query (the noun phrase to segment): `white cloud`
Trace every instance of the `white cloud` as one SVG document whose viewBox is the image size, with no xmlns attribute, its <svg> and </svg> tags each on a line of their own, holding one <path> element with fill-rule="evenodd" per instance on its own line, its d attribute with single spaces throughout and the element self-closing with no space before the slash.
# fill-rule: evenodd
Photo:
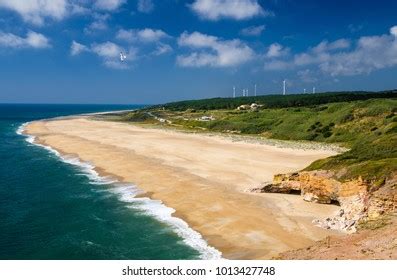
<svg viewBox="0 0 397 280">
<path fill-rule="evenodd" d="M 269 48 L 267 53 L 265 57 L 272 60 L 265 62 L 265 70 L 278 70 L 291 69 L 295 67 L 307 66 L 308 65 L 319 64 L 330 60 L 332 53 L 349 48 L 351 44 L 349 40 L 344 39 L 340 39 L 333 42 L 323 41 L 316 46 L 311 48 L 306 52 L 294 55 L 292 61 L 284 60 L 280 60 L 284 57 L 290 54 L 290 49 L 284 47 L 277 43 L 272 44 Z"/>
<path fill-rule="evenodd" d="M 323 73 L 334 77 L 339 76 L 347 76 L 367 74 L 377 70 L 397 66 L 397 26 L 393 26 L 388 34 L 376 36 L 365 36 L 358 39 L 356 43 L 352 45 L 351 41 L 346 39 L 341 39 L 333 42 L 323 41 L 315 47 L 309 49 L 305 52 L 294 55 L 292 59 L 280 59 L 265 62 L 265 69 L 270 70 L 275 70 L 290 69 L 302 67 L 315 67 Z"/>
<path fill-rule="evenodd" d="M 39 33 L 33 32 L 34 31 L 29 31 L 25 40 L 28 45 L 34 48 L 49 48 L 50 46 L 49 41 L 47 37 Z"/>
<path fill-rule="evenodd" d="M 181 55 L 177 57 L 177 64 L 186 67 L 201 67 L 205 66 L 216 67 L 225 67 L 236 66 L 246 62 L 253 58 L 254 54 L 253 50 L 245 44 L 239 40 L 222 40 L 217 37 L 195 32 L 190 34 L 185 32 L 178 38 L 178 44 L 198 51 L 194 51 L 187 55 Z"/>
<path fill-rule="evenodd" d="M 218 20 L 222 18 L 229 18 L 237 20 L 242 20 L 252 18 L 256 16 L 265 15 L 269 14 L 260 5 L 257 0 L 195 0 L 189 7 L 200 17 L 204 19 L 213 20 Z"/>
<path fill-rule="evenodd" d="M 137 50 L 131 47 L 127 51 L 120 46 L 112 42 L 106 41 L 108 42 L 98 44 L 96 43 L 92 45 L 90 50 L 97 55 L 102 58 L 104 65 L 110 68 L 117 69 L 129 69 L 130 65 L 129 62 L 135 61 Z M 126 59 L 122 62 L 119 57 L 120 57 L 120 52 L 126 53 Z"/>
<path fill-rule="evenodd" d="M 110 15 L 108 14 L 93 13 L 92 18 L 93 16 L 93 21 L 87 26 L 84 28 L 84 32 L 87 34 L 95 34 L 101 31 L 107 30 L 109 27 L 107 21 L 110 17 Z"/>
<path fill-rule="evenodd" d="M 84 28 L 84 32 L 87 34 L 93 34 L 99 31 L 103 31 L 108 29 L 108 25 L 106 21 L 99 20 L 95 20 L 97 21 L 94 21 Z"/>
<path fill-rule="evenodd" d="M 121 51 L 122 53 L 123 49 L 121 47 L 114 43 L 108 41 L 108 42 L 103 43 L 99 44 L 93 44 L 92 47 L 92 51 L 97 54 L 97 55 L 102 57 L 111 59 L 114 58 L 118 58 Z"/>
<path fill-rule="evenodd" d="M 169 37 L 166 33 L 161 30 L 155 30 L 147 28 L 146 28 L 142 30 L 139 30 L 137 34 L 140 39 L 141 40 L 145 42 L 155 42 L 160 40 L 161 39 Z"/>
<path fill-rule="evenodd" d="M 116 37 L 117 39 L 129 42 L 132 42 L 136 40 L 135 32 L 133 30 L 129 30 L 121 29 L 117 32 Z"/>
<path fill-rule="evenodd" d="M 397 26 L 394 26 L 390 28 L 390 34 L 391 34 L 396 37 L 397 37 Z"/>
<path fill-rule="evenodd" d="M 73 41 L 71 45 L 71 47 L 70 52 L 72 56 L 74 56 L 78 55 L 83 52 L 88 51 L 89 51 L 89 48 L 86 46 L 75 41 Z"/>
<path fill-rule="evenodd" d="M 93 44 L 91 48 L 92 52 L 93 52 L 103 59 L 103 63 L 104 65 L 110 68 L 117 69 L 126 69 L 129 67 L 119 60 L 120 52 L 124 51 L 121 47 L 114 43 L 108 41 L 108 42 L 103 43 L 99 44 Z"/>
<path fill-rule="evenodd" d="M 283 56 L 288 55 L 290 50 L 277 43 L 274 43 L 270 45 L 266 54 L 266 57 L 271 58 L 277 58 Z"/>
<path fill-rule="evenodd" d="M 172 38 L 168 34 L 161 30 L 156 30 L 148 28 L 143 29 L 132 29 L 128 30 L 122 29 L 119 30 L 116 35 L 116 39 L 130 43 L 133 43 L 156 44 L 156 48 L 149 53 L 149 55 L 159 56 L 170 52 L 173 50 L 171 46 L 162 42 L 163 39 Z"/>
<path fill-rule="evenodd" d="M 40 26 L 44 24 L 45 18 L 49 18 L 55 20 L 60 20 L 64 18 L 67 14 L 67 8 L 68 4 L 67 0 L 0 0 L 0 8 L 5 8 L 13 11 L 19 14 L 23 19 L 25 21 L 35 25 Z"/>
<path fill-rule="evenodd" d="M 81 5 L 84 3 L 80 3 L 80 1 L 75 2 L 77 3 L 70 3 L 69 8 L 69 13 L 72 15 L 88 15 L 92 12 L 90 8 Z"/>
<path fill-rule="evenodd" d="M 171 46 L 167 44 L 159 43 L 156 48 L 156 50 L 152 53 L 157 56 L 162 55 L 168 53 L 173 51 L 171 50 L 173 50 Z"/>
<path fill-rule="evenodd" d="M 137 7 L 138 11 L 142 13 L 149 13 L 153 11 L 154 7 L 153 1 L 151 0 L 138 0 Z"/>
<path fill-rule="evenodd" d="M 265 62 L 264 69 L 267 70 L 271 71 L 272 70 L 284 70 L 290 68 L 291 68 L 291 64 L 288 62 L 280 60 L 271 60 L 273 61 L 269 61 Z"/>
<path fill-rule="evenodd" d="M 363 74 L 367 74 L 376 70 L 390 67 L 397 66 L 397 37 L 393 35 L 372 36 L 368 37 L 362 37 L 359 39 L 355 49 L 349 52 L 340 52 L 331 55 L 329 59 L 320 63 L 319 67 L 322 71 L 331 75 L 332 76 L 347 76 Z"/>
<path fill-rule="evenodd" d="M 197 67 L 212 66 L 216 64 L 218 59 L 217 55 L 206 53 L 197 53 L 195 52 L 187 56 L 178 56 L 177 59 L 177 64 L 184 67 Z"/>
<path fill-rule="evenodd" d="M 306 83 L 314 83 L 318 81 L 318 80 L 315 73 L 312 73 L 314 72 L 308 69 L 304 69 L 306 70 L 299 70 L 297 74 L 300 80 Z"/>
<path fill-rule="evenodd" d="M 33 48 L 40 49 L 47 48 L 51 47 L 51 46 L 47 37 L 39 33 L 33 32 L 34 31 L 29 31 L 26 37 L 24 38 L 11 33 L 6 33 L 0 32 L 0 46 L 1 46 L 18 49 L 23 48 Z"/>
<path fill-rule="evenodd" d="M 278 43 L 274 43 L 269 46 L 267 51 L 265 55 L 266 61 L 264 67 L 265 70 L 284 70 L 289 68 L 290 67 L 289 63 L 284 61 L 280 60 L 280 58 L 287 56 L 290 54 L 290 49 L 281 45 Z"/>
<path fill-rule="evenodd" d="M 333 42 L 323 41 L 319 44 L 311 49 L 307 52 L 296 55 L 294 59 L 294 63 L 299 66 L 301 66 L 318 63 L 322 63 L 330 60 L 332 55 L 331 54 L 335 51 L 346 49 L 350 47 L 350 41 L 345 39 L 340 39 Z"/>
<path fill-rule="evenodd" d="M 245 28 L 240 31 L 240 35 L 241 34 L 245 36 L 260 36 L 265 29 L 265 25 L 261 25 L 257 26 L 252 26 Z"/>
<path fill-rule="evenodd" d="M 128 30 L 120 29 L 117 34 L 116 37 L 117 39 L 126 41 L 128 42 L 139 41 L 147 43 L 161 41 L 159 40 L 171 37 L 168 34 L 161 30 L 156 30 L 148 28 L 144 28 L 146 29 L 136 29 Z"/>
<path fill-rule="evenodd" d="M 326 52 L 313 54 L 312 52 L 307 52 L 309 53 L 302 53 L 294 56 L 294 64 L 299 66 L 303 66 L 312 64 L 319 63 L 326 61 L 330 59 L 330 54 Z"/>
<path fill-rule="evenodd" d="M 185 32 L 179 37 L 178 41 L 179 45 L 184 46 L 188 46 L 197 48 L 206 47 L 211 47 L 217 44 L 218 40 L 218 38 L 217 37 L 204 34 L 197 32 L 192 33 L 190 34 L 186 32 Z"/>
<path fill-rule="evenodd" d="M 123 4 L 127 1 L 125 0 L 96 0 L 95 4 L 94 5 L 97 9 L 101 10 L 112 11 L 117 9 Z"/>
<path fill-rule="evenodd" d="M 321 53 L 321 52 L 337 50 L 342 49 L 346 49 L 350 47 L 350 41 L 346 39 L 340 39 L 333 42 L 323 41 L 311 50 L 315 53 Z"/>
</svg>

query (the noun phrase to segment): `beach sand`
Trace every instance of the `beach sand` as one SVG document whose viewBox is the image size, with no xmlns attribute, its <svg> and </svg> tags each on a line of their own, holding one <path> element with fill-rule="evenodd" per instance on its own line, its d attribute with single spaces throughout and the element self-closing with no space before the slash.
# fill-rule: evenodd
<svg viewBox="0 0 397 280">
<path fill-rule="evenodd" d="M 245 189 L 258 186 L 262 182 L 271 181 L 274 174 L 300 170 L 315 160 L 333 155 L 336 152 L 321 150 L 306 150 L 278 147 L 256 143 L 234 142 L 227 138 L 206 136 L 158 129 L 150 129 L 123 123 L 93 120 L 87 117 L 33 122 L 26 127 L 25 133 L 36 136 L 39 143 L 50 146 L 63 154 L 73 155 L 96 166 L 99 173 L 113 176 L 124 182 L 135 184 L 149 197 L 160 200 L 169 207 L 176 209 L 175 215 L 187 222 L 189 226 L 201 234 L 208 244 L 221 251 L 224 257 L 230 259 L 268 259 L 283 251 L 305 247 L 326 236 L 338 233 L 321 229 L 312 225 L 311 220 L 332 215 L 338 208 L 334 205 L 323 205 L 304 202 L 300 196 L 275 194 L 255 194 L 244 192 Z"/>
</svg>

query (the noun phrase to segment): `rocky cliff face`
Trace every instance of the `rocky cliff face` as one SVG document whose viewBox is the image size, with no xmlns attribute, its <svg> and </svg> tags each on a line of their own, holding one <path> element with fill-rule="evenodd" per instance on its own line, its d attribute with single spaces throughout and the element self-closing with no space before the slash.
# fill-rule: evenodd
<svg viewBox="0 0 397 280">
<path fill-rule="evenodd" d="M 250 191 L 257 192 L 262 192 L 300 194 L 305 201 L 318 203 L 331 204 L 338 204 L 342 207 L 335 215 L 324 220 L 318 220 L 312 221 L 317 225 L 327 229 L 341 230 L 350 233 L 356 231 L 356 226 L 359 221 L 367 219 L 375 219 L 383 214 L 397 211 L 397 175 L 393 176 L 380 187 L 374 187 L 371 183 L 365 182 L 360 178 L 350 181 L 344 182 L 338 181 L 335 173 L 330 171 L 305 171 L 297 173 L 275 175 L 272 183 L 268 183 L 253 189 Z"/>
<path fill-rule="evenodd" d="M 371 195 L 368 204 L 368 209 L 367 213 L 368 219 L 376 219 L 384 214 L 391 213 L 397 213 L 397 177 L 393 180 L 389 180 L 386 185 L 375 191 Z"/>
</svg>

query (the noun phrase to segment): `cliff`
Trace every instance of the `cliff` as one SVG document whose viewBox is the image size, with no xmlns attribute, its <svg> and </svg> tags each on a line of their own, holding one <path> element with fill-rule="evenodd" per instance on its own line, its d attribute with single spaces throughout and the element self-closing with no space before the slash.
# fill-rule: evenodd
<svg viewBox="0 0 397 280">
<path fill-rule="evenodd" d="M 317 171 L 304 171 L 297 173 L 275 175 L 272 183 L 267 183 L 250 190 L 254 192 L 260 192 L 300 194 L 305 201 L 317 203 L 331 204 L 338 204 L 341 208 L 333 217 L 329 217 L 323 220 L 314 220 L 313 223 L 324 228 L 344 231 L 350 233 L 356 232 L 358 226 L 360 222 L 377 219 L 385 214 L 394 213 L 397 211 L 397 173 L 382 182 L 370 182 L 362 180 L 360 177 L 356 179 L 347 181 L 342 181 L 337 178 L 343 176 L 332 171 L 327 171 L 319 170 Z"/>
</svg>

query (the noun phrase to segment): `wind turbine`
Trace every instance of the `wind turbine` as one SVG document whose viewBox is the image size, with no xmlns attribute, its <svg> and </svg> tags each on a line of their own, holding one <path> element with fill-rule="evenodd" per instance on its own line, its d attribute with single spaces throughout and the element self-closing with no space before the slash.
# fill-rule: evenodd
<svg viewBox="0 0 397 280">
<path fill-rule="evenodd" d="M 284 80 L 283 83 L 283 95 L 286 95 L 286 80 Z"/>
<path fill-rule="evenodd" d="M 236 96 L 236 88 L 237 87 L 233 86 L 233 98 L 237 97 Z"/>
<path fill-rule="evenodd" d="M 255 83 L 254 90 L 254 95 L 256 98 L 257 94 L 257 86 Z"/>
<path fill-rule="evenodd" d="M 316 92 L 316 88 L 314 86 L 313 88 L 313 94 L 317 93 Z"/>
</svg>

